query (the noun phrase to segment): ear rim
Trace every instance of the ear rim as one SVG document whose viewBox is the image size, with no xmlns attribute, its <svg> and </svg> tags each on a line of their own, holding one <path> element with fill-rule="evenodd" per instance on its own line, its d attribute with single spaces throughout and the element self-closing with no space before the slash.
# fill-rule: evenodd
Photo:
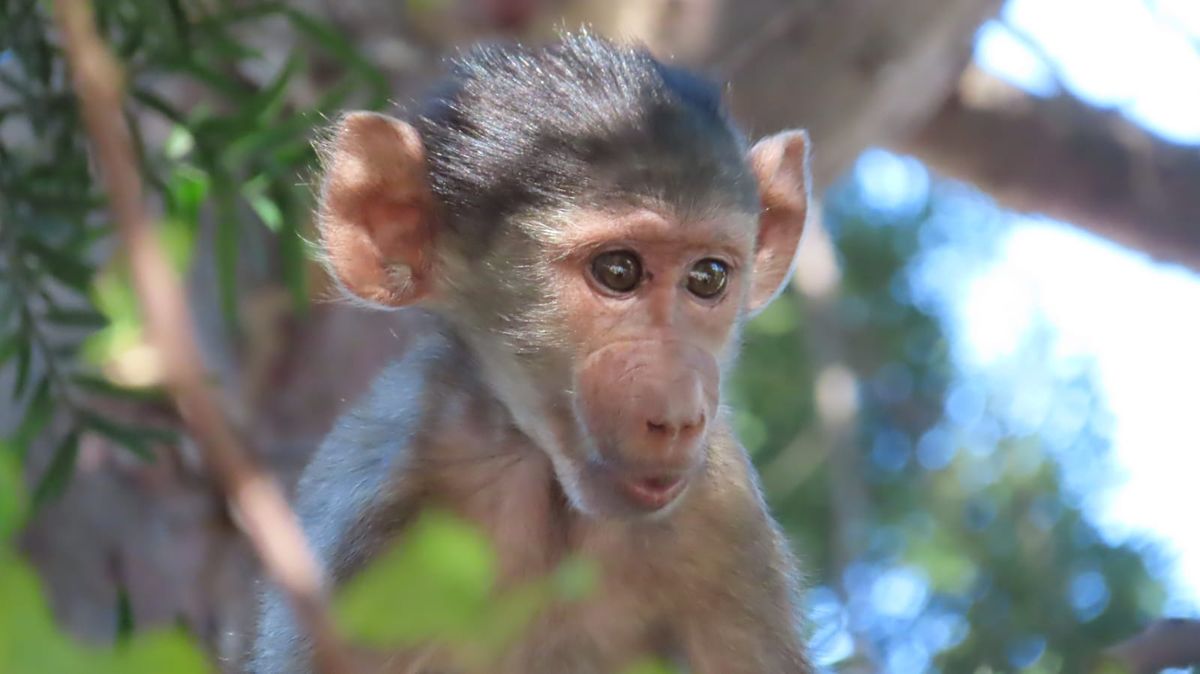
<svg viewBox="0 0 1200 674">
<path fill-rule="evenodd" d="M 376 224 L 346 217 L 331 205 L 337 200 L 331 192 L 348 187 L 338 185 L 341 162 L 351 161 L 360 165 L 356 169 L 372 171 L 370 158 L 361 154 L 362 135 L 383 133 L 382 123 L 395 135 L 395 154 L 407 157 L 394 168 L 398 172 L 416 172 L 419 178 L 407 180 L 407 187 L 389 186 L 388 172 L 375 170 L 365 187 L 357 184 L 355 188 L 383 195 L 394 193 L 401 197 L 383 202 L 402 218 L 410 211 L 420 220 L 411 224 L 414 239 L 424 237 L 430 246 L 436 234 L 434 201 L 426 174 L 423 142 L 417 129 L 405 121 L 384 113 L 364 110 L 344 111 L 317 144 L 320 172 L 315 222 L 321 251 L 319 261 L 344 301 L 360 307 L 387 311 L 396 310 L 425 301 L 433 292 L 433 250 L 418 252 L 409 261 L 401 261 L 399 255 L 383 250 L 390 243 L 395 249 L 397 236 L 384 237 Z M 368 280 L 352 280 L 339 258 L 358 258 L 354 268 Z M 355 131 L 354 127 L 371 125 L 377 128 Z"/>
<path fill-rule="evenodd" d="M 808 221 L 812 214 L 811 136 L 805 128 L 795 128 L 781 131 L 758 140 L 747 152 L 747 161 L 758 182 L 760 207 L 755 254 L 754 274 L 747 295 L 746 314 L 750 319 L 759 314 L 785 291 L 794 273 Z M 768 270 L 779 279 L 769 282 L 759 275 L 764 251 L 764 231 L 772 225 L 767 221 L 775 211 L 776 216 L 785 220 L 782 234 L 788 239 L 794 239 L 786 264 L 779 270 Z M 802 210 L 798 224 L 786 225 L 787 220 L 796 221 L 786 216 L 785 210 Z M 784 162 L 797 160 L 793 148 L 800 145 L 798 173 L 795 166 L 788 167 Z M 800 189 L 794 189 L 796 185 L 780 185 L 781 180 L 793 182 L 800 180 Z M 786 230 L 796 229 L 794 235 Z M 769 290 L 765 289 L 770 282 Z"/>
</svg>

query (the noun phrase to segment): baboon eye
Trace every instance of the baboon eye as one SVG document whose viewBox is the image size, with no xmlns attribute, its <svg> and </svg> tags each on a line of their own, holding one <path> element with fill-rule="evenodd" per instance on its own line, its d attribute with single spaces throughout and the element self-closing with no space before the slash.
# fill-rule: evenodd
<svg viewBox="0 0 1200 674">
<path fill-rule="evenodd" d="M 602 253 L 593 259 L 591 270 L 594 277 L 602 286 L 619 293 L 629 293 L 638 286 L 642 279 L 643 273 L 641 262 L 635 254 L 629 251 L 620 250 Z"/>
<path fill-rule="evenodd" d="M 699 297 L 707 299 L 715 297 L 724 291 L 728 280 L 728 266 L 723 262 L 717 259 L 707 258 L 696 263 L 688 272 L 687 287 L 690 292 Z"/>
</svg>

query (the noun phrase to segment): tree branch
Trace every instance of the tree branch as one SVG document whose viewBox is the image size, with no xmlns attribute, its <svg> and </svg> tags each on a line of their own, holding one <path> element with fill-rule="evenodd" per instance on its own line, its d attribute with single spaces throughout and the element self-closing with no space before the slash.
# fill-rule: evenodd
<svg viewBox="0 0 1200 674">
<path fill-rule="evenodd" d="M 979 25 L 999 8 L 1000 0 L 908 0 L 904 2 L 880 2 L 876 0 L 725 0 L 726 19 L 713 44 L 715 69 L 732 79 L 730 102 L 734 117 L 747 123 L 755 133 L 801 125 L 809 130 L 814 141 L 813 172 L 818 185 L 828 185 L 850 167 L 862 151 L 884 139 L 907 135 L 931 116 L 952 89 L 971 54 L 972 37 Z M 751 14 L 761 18 L 748 26 Z"/>
<path fill-rule="evenodd" d="M 942 173 L 971 182 L 1009 208 L 1041 213 L 1073 224 L 1162 260 L 1200 269 L 1200 152 L 1158 139 L 1112 112 L 1097 109 L 1065 94 L 1051 99 L 1037 99 L 974 69 L 964 79 L 964 85 L 919 132 L 893 146 L 898 150 L 913 154 Z"/>
<path fill-rule="evenodd" d="M 1152 623 L 1146 630 L 1109 650 L 1108 657 L 1131 674 L 1155 674 L 1167 668 L 1181 668 L 1200 664 L 1200 620 L 1176 619 L 1164 619 Z"/>
<path fill-rule="evenodd" d="M 54 6 L 74 84 L 120 236 L 124 244 L 151 339 L 165 371 L 166 384 L 191 431 L 202 447 L 206 459 L 241 518 L 243 529 L 272 579 L 286 591 L 299 620 L 313 638 L 315 657 L 320 670 L 328 674 L 349 673 L 348 656 L 337 635 L 325 603 L 323 573 L 278 485 L 252 462 L 207 385 L 191 319 L 179 279 L 166 260 L 143 203 L 141 180 L 122 106 L 122 75 L 120 67 L 96 30 L 89 0 L 55 0 Z"/>
</svg>

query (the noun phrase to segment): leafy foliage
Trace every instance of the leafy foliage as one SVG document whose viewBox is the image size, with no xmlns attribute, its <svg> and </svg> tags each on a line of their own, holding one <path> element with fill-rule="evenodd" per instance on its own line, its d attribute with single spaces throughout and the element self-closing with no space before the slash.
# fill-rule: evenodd
<svg viewBox="0 0 1200 674">
<path fill-rule="evenodd" d="M 558 602 L 577 600 L 592 591 L 596 572 L 585 560 L 569 560 L 550 576 L 500 591 L 497 586 L 497 562 L 490 544 L 474 527 L 441 513 L 427 513 L 408 530 L 401 541 L 348 583 L 341 593 L 337 605 L 338 620 L 351 636 L 372 647 L 413 647 L 433 643 L 446 648 L 467 667 L 479 667 L 499 656 L 539 613 Z"/>
<path fill-rule="evenodd" d="M 240 255 L 247 251 L 245 220 L 256 219 L 275 236 L 279 271 L 300 310 L 307 304 L 306 250 L 301 231 L 311 205 L 297 178 L 313 163 L 311 137 L 325 114 L 346 106 L 354 92 L 367 92 L 364 105 L 377 106 L 385 99 L 385 80 L 337 31 L 284 3 L 183 0 L 116 0 L 96 4 L 98 25 L 126 65 L 130 98 L 127 113 L 146 184 L 163 209 L 162 237 L 177 268 L 187 272 L 197 239 L 210 235 L 221 302 L 230 327 L 237 328 L 236 286 Z M 24 421 L 8 439 L 20 455 L 38 438 L 55 445 L 53 458 L 34 491 L 37 506 L 60 493 L 71 477 L 82 433 L 97 433 L 149 460 L 153 444 L 174 440 L 172 434 L 113 416 L 122 403 L 154 401 L 157 375 L 153 353 L 146 348 L 135 298 L 122 260 L 112 257 L 112 227 L 88 159 L 87 144 L 47 4 L 31 0 L 0 0 L 0 181 L 0 366 L 13 362 L 12 398 Z M 272 75 L 258 82 L 245 73 L 269 67 L 271 55 L 249 45 L 247 35 L 272 21 L 283 21 L 307 44 L 293 48 Z M 348 72 L 316 100 L 302 105 L 289 98 L 290 85 L 315 55 Z M 177 101 L 192 97 L 203 101 L 189 107 Z"/>
<path fill-rule="evenodd" d="M 18 470 L 8 454 L 0 454 L 0 597 L 5 598 L 0 614 L 0 671 L 13 674 L 39 674 L 51 672 L 58 674 L 158 674 L 165 672 L 184 674 L 203 674 L 211 671 L 206 659 L 183 633 L 163 631 L 134 635 L 114 648 L 91 647 L 80 644 L 57 628 L 33 570 L 16 556 L 11 546 L 12 536 L 20 526 L 28 509 Z"/>
</svg>

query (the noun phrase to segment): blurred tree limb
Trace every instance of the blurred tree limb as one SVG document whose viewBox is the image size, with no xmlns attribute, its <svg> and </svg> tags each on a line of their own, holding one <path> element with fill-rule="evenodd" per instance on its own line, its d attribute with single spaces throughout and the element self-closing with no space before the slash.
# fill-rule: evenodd
<svg viewBox="0 0 1200 674">
<path fill-rule="evenodd" d="M 144 205 L 137 158 L 122 108 L 123 75 L 117 62 L 96 31 L 90 2 L 86 0 L 56 0 L 54 7 L 64 40 L 70 71 L 121 240 L 130 259 L 135 285 L 169 391 L 244 523 L 243 528 L 272 578 L 287 592 L 300 619 L 312 636 L 320 671 L 333 674 L 350 671 L 345 650 L 339 640 L 326 607 L 322 571 L 308 547 L 295 516 L 287 504 L 279 487 L 251 461 L 208 386 L 182 286 L 167 260 Z"/>
<path fill-rule="evenodd" d="M 977 70 L 969 70 L 959 89 L 916 134 L 895 144 L 899 150 L 911 153 L 938 171 L 973 183 L 1010 208 L 1043 213 L 1168 262 L 1200 268 L 1200 152 L 1158 139 L 1113 112 L 1097 109 L 1067 94 L 1045 99 L 1033 97 Z"/>
<path fill-rule="evenodd" d="M 1200 665 L 1200 620 L 1176 619 L 1165 619 L 1154 622 L 1144 631 L 1110 649 L 1106 655 L 1120 667 L 1132 674 L 1155 674 L 1165 669 Z"/>
<path fill-rule="evenodd" d="M 814 139 L 813 170 L 819 184 L 825 187 L 842 174 L 862 151 L 886 138 L 902 137 L 920 126 L 949 94 L 971 55 L 972 38 L 979 25 L 1000 8 L 1000 0 L 908 0 L 904 2 L 880 2 L 876 0 L 839 0 L 831 3 L 808 0 L 727 0 L 722 3 L 728 19 L 713 43 L 711 61 L 724 65 L 722 74 L 733 82 L 731 95 L 734 112 L 759 132 L 803 124 Z"/>
</svg>

